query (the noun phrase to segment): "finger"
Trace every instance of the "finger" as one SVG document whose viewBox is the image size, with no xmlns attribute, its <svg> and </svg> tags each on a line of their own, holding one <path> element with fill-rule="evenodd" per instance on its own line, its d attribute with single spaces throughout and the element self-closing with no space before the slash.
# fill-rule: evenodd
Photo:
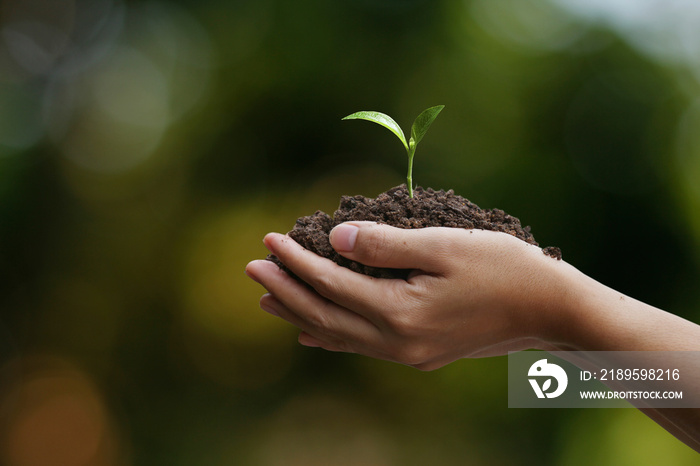
<svg viewBox="0 0 700 466">
<path fill-rule="evenodd" d="M 309 328 L 300 332 L 298 340 L 301 345 L 311 347 L 317 347 L 334 352 L 356 353 L 378 359 L 402 363 L 401 358 L 396 358 L 396 345 L 388 345 L 385 336 L 379 336 L 379 341 L 374 338 L 370 340 L 340 340 L 315 329 Z M 260 300 L 261 307 L 268 312 L 281 317 L 299 328 L 304 328 L 302 323 L 295 318 L 295 313 L 271 294 L 267 293 Z M 431 366 L 433 369 L 445 364 Z M 426 365 L 431 364 L 426 361 Z"/>
<path fill-rule="evenodd" d="M 316 347 L 324 349 L 328 351 L 339 352 L 356 352 L 351 350 L 345 349 L 341 349 L 341 347 L 324 341 L 321 339 L 317 338 L 306 332 L 302 331 L 299 335 L 298 340 L 301 345 L 309 347 Z"/>
<path fill-rule="evenodd" d="M 356 348 L 344 342 L 335 342 L 335 343 L 326 341 L 322 338 L 318 338 L 302 330 L 299 335 L 298 340 L 301 345 L 309 347 L 317 347 L 328 351 L 360 354 L 368 357 L 400 363 L 400 362 L 392 357 L 389 353 L 380 351 L 376 348 L 370 347 L 362 347 Z"/>
<path fill-rule="evenodd" d="M 267 293 L 262 296 L 259 303 L 261 308 L 262 309 L 272 315 L 279 317 L 279 312 L 276 310 L 278 302 L 271 294 Z"/>
<path fill-rule="evenodd" d="M 270 234 L 265 237 L 265 244 L 271 252 L 277 256 L 287 267 L 322 296 L 344 307 L 362 315 L 377 325 L 381 325 L 385 321 L 381 313 L 386 310 L 387 303 L 395 303 L 404 292 L 407 285 L 405 280 L 378 279 L 354 272 L 314 253 L 304 248 L 289 237 L 277 234 Z"/>
<path fill-rule="evenodd" d="M 333 339 L 328 335 L 312 330 L 306 331 L 302 330 L 299 335 L 298 340 L 301 345 L 312 347 L 317 347 L 334 352 L 357 353 L 380 359 L 390 359 L 387 353 L 382 352 L 365 344 L 357 344 L 356 342 Z M 269 293 L 263 295 L 260 301 L 261 307 L 268 312 L 277 316 L 285 316 L 289 322 L 293 313 L 284 304 Z M 315 334 L 309 333 L 314 332 Z"/>
<path fill-rule="evenodd" d="M 302 331 L 298 337 L 298 342 L 304 346 L 313 347 L 322 347 L 322 342 L 306 332 Z"/>
<path fill-rule="evenodd" d="M 375 344 L 382 338 L 378 330 L 372 323 L 362 316 L 324 298 L 280 269 L 275 263 L 264 260 L 250 262 L 246 268 L 246 273 L 256 281 L 264 286 L 270 293 L 261 299 L 261 305 L 271 309 L 277 315 L 299 328 L 314 336 L 327 342 L 346 342 L 350 344 Z"/>
<path fill-rule="evenodd" d="M 261 297 L 260 302 L 261 308 L 272 315 L 279 316 L 282 314 L 289 317 L 291 312 L 283 303 L 278 300 L 270 293 L 267 293 Z M 314 347 L 319 347 L 331 351 L 342 351 L 338 343 L 334 344 L 324 340 L 322 334 L 316 337 L 305 331 L 302 331 L 299 336 L 299 343 L 305 346 Z"/>
<path fill-rule="evenodd" d="M 379 224 L 372 222 L 346 222 L 335 227 L 330 234 L 330 242 L 336 251 L 347 258 L 369 266 L 404 269 L 419 269 L 426 272 L 433 273 L 440 271 L 450 250 L 449 243 L 449 234 L 443 233 L 438 236 L 432 228 L 409 229 L 402 229 L 383 224 Z"/>
</svg>

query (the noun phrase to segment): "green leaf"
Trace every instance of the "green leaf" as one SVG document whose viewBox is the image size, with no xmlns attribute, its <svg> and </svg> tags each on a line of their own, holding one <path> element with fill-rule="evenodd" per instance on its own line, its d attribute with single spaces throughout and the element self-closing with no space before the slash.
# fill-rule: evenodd
<svg viewBox="0 0 700 466">
<path fill-rule="evenodd" d="M 424 136 L 435 119 L 445 106 L 443 105 L 438 105 L 424 110 L 415 120 L 411 129 L 411 137 L 417 145 Z"/>
<path fill-rule="evenodd" d="M 385 127 L 394 133 L 401 141 L 406 149 L 408 151 L 408 144 L 405 138 L 405 136 L 402 130 L 399 126 L 392 118 L 385 114 L 374 111 L 360 111 L 344 117 L 343 120 L 356 119 L 361 119 L 373 122 Z"/>
</svg>

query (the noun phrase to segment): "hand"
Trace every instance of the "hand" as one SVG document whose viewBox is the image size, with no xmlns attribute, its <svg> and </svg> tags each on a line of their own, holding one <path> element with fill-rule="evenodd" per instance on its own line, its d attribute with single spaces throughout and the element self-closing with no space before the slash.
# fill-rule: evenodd
<svg viewBox="0 0 700 466">
<path fill-rule="evenodd" d="M 271 234 L 265 237 L 265 246 L 310 287 L 292 278 L 270 261 L 253 261 L 245 268 L 248 275 L 270 290 L 261 300 L 261 307 L 300 328 L 299 343 L 335 351 L 353 352 L 406 364 L 425 370 L 435 369 L 462 357 L 492 356 L 529 348 L 588 351 L 698 351 L 700 326 L 686 320 L 623 295 L 593 280 L 566 263 L 546 256 L 537 248 L 507 234 L 488 231 L 441 228 L 406 230 L 365 222 L 350 222 L 336 227 L 331 233 L 331 245 L 344 256 L 371 266 L 412 269 L 407 279 L 376 279 L 350 271 L 303 248 L 285 235 Z M 694 449 L 700 452 L 700 416 L 697 409 L 647 409 L 643 412 Z M 697 360 L 687 357 L 682 373 L 698 374 Z M 698 396 L 691 377 L 688 396 L 691 404 Z"/>
<path fill-rule="evenodd" d="M 489 231 L 440 228 L 406 230 L 368 222 L 350 222 L 338 226 L 331 232 L 330 243 L 343 256 L 370 266 L 411 269 L 408 279 L 377 279 L 353 272 L 303 248 L 287 236 L 269 233 L 264 240 L 266 247 L 311 288 L 292 278 L 270 261 L 252 261 L 245 272 L 269 291 L 261 300 L 261 308 L 288 321 L 302 330 L 298 340 L 302 345 L 322 347 L 326 350 L 352 352 L 402 363 L 426 370 L 434 369 L 460 358 L 500 355 L 512 351 L 545 346 L 549 328 L 565 290 L 563 276 L 572 268 L 543 254 L 540 248 L 528 244 L 508 234 Z"/>
</svg>

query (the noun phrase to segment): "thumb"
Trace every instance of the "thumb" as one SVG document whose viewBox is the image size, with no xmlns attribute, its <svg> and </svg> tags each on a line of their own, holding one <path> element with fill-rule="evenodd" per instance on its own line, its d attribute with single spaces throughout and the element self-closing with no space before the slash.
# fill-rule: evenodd
<svg viewBox="0 0 700 466">
<path fill-rule="evenodd" d="M 426 271 L 437 271 L 440 267 L 441 258 L 445 258 L 444 249 L 445 243 L 439 240 L 439 236 L 434 228 L 409 229 L 402 229 L 383 224 L 371 222 L 347 222 L 336 226 L 330 233 L 330 242 L 334 249 L 343 256 L 347 258 L 369 266 L 405 269 L 420 269 Z"/>
</svg>

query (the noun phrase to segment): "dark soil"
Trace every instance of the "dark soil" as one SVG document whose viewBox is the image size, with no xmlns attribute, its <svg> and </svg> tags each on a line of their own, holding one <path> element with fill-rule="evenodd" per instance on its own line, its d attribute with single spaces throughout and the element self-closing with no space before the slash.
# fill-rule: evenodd
<svg viewBox="0 0 700 466">
<path fill-rule="evenodd" d="M 314 252 L 354 271 L 379 278 L 406 278 L 408 271 L 370 267 L 349 260 L 339 255 L 330 245 L 329 234 L 333 227 L 347 221 L 372 221 L 407 229 L 431 227 L 435 226 L 457 228 L 490 230 L 508 233 L 530 244 L 538 246 L 528 226 L 523 228 L 518 218 L 509 215 L 498 209 L 484 210 L 473 203 L 450 190 L 446 192 L 418 187 L 414 190 L 414 198 L 410 198 L 404 184 L 381 194 L 375 199 L 367 198 L 363 196 L 342 196 L 340 204 L 332 218 L 321 210 L 310 216 L 299 218 L 294 227 L 288 234 L 293 239 L 307 249 Z M 556 259 L 561 260 L 561 251 L 555 247 L 543 248 L 543 253 Z M 267 257 L 289 272 L 274 254 Z"/>
</svg>

